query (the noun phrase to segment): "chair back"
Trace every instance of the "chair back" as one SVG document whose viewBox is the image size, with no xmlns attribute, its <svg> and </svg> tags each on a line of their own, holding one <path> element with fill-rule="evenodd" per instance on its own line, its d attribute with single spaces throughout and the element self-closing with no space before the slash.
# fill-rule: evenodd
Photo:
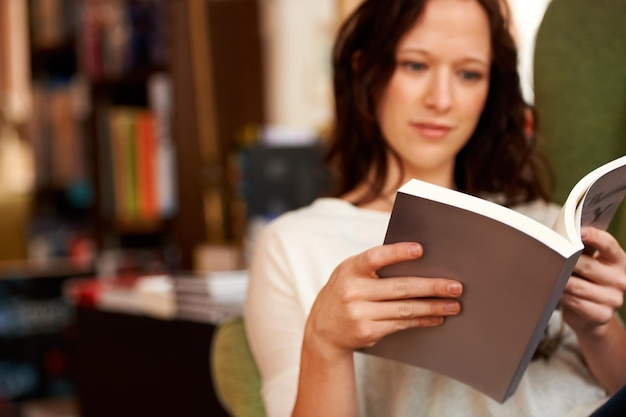
<svg viewBox="0 0 626 417">
<path fill-rule="evenodd" d="M 623 20 L 626 15 L 626 0 L 551 0 L 537 31 L 534 56 L 534 94 L 539 138 L 554 169 L 556 180 L 555 201 L 562 204 L 576 182 L 591 170 L 613 159 L 626 154 L 626 25 Z M 625 248 L 626 247 L 626 204 L 620 211 L 609 229 Z"/>
<path fill-rule="evenodd" d="M 261 383 L 259 372 L 249 347 L 245 331 L 243 318 L 233 318 L 219 325 L 215 331 L 213 337 L 210 355 L 210 361 L 213 384 L 216 394 L 222 405 L 232 417 L 266 417 L 260 393 Z"/>
</svg>

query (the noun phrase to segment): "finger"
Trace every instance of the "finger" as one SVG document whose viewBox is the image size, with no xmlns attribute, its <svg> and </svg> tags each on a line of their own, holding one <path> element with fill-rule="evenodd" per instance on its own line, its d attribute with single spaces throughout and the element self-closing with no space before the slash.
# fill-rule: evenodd
<svg viewBox="0 0 626 417">
<path fill-rule="evenodd" d="M 430 297 L 431 298 L 436 297 L 440 298 L 459 297 L 463 291 L 463 287 L 461 283 L 457 281 L 443 278 L 405 277 L 392 277 L 377 280 L 370 286 L 362 288 L 369 290 L 370 294 L 365 294 L 366 298 L 373 300 L 395 300 Z"/>
<path fill-rule="evenodd" d="M 378 246 L 365 251 L 359 254 L 354 257 L 354 265 L 357 273 L 373 277 L 377 277 L 375 272 L 382 267 L 401 262 L 419 258 L 423 254 L 423 249 L 421 245 L 415 242 L 401 242 L 392 244 Z"/>
<path fill-rule="evenodd" d="M 412 299 L 410 300 L 403 300 L 380 302 L 367 302 L 353 303 L 348 309 L 347 314 L 351 317 L 353 322 L 379 322 L 386 321 L 395 322 L 399 320 L 409 320 L 427 317 L 440 317 L 458 315 L 462 309 L 460 301 L 449 299 Z"/>
<path fill-rule="evenodd" d="M 410 299 L 406 300 L 390 301 L 381 303 L 377 303 L 375 311 L 372 315 L 372 320 L 389 320 L 393 321 L 411 319 L 423 317 L 437 317 L 457 315 L 461 310 L 461 304 L 458 300 L 444 299 Z"/>
<path fill-rule="evenodd" d="M 597 250 L 600 257 L 610 262 L 620 262 L 624 265 L 626 261 L 626 255 L 618 242 L 609 232 L 591 227 L 585 227 L 582 231 L 582 240 L 585 245 L 591 246 Z"/>
<path fill-rule="evenodd" d="M 385 327 L 390 329 L 390 334 L 401 330 L 405 330 L 410 328 L 427 327 L 435 327 L 441 325 L 445 322 L 445 317 L 441 316 L 424 316 L 422 317 L 417 317 L 409 319 L 405 319 L 391 320 L 381 322 Z"/>
<path fill-rule="evenodd" d="M 593 303 L 605 305 L 613 309 L 617 309 L 621 307 L 623 303 L 623 292 L 617 288 L 598 285 L 585 279 L 576 277 L 571 277 L 565 287 L 564 294 L 570 295 Z"/>
<path fill-rule="evenodd" d="M 426 327 L 433 327 L 438 326 L 444 323 L 444 317 L 438 316 L 427 316 L 425 317 L 419 317 L 408 319 L 389 320 L 377 321 L 371 321 L 368 325 L 356 330 L 355 338 L 359 346 L 364 347 L 370 347 L 376 344 L 379 340 L 388 335 L 399 331 L 411 328 Z"/>
<path fill-rule="evenodd" d="M 394 331 L 404 330 L 405 329 L 419 327 L 433 327 L 438 326 L 444 323 L 445 318 L 441 316 L 434 316 L 430 317 L 417 317 L 409 320 L 405 319 L 393 321 L 389 323 L 394 327 Z"/>
<path fill-rule="evenodd" d="M 597 284 L 618 289 L 623 292 L 626 291 L 626 267 L 619 264 L 608 263 L 594 257 L 582 255 L 576 264 L 573 272 L 578 276 L 584 278 Z"/>
<path fill-rule="evenodd" d="M 560 301 L 563 308 L 568 310 L 580 317 L 591 323 L 599 324 L 599 325 L 607 323 L 612 318 L 615 313 L 614 309 L 606 305 L 599 304 L 568 294 L 563 294 Z"/>
</svg>

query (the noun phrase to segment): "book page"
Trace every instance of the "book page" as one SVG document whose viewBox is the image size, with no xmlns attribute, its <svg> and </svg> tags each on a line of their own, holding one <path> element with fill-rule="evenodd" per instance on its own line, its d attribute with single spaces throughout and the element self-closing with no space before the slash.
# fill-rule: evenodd
<svg viewBox="0 0 626 417">
<path fill-rule="evenodd" d="M 554 229 L 569 240 L 573 242 L 580 242 L 581 225 L 589 225 L 606 230 L 626 193 L 626 155 L 603 165 L 592 171 L 580 180 L 571 191 L 555 224 Z"/>
<path fill-rule="evenodd" d="M 600 229 L 607 229 L 614 215 L 623 199 L 626 194 L 626 166 L 622 166 L 605 175 L 597 181 L 590 187 L 578 208 L 580 223 L 582 225 L 590 225 Z"/>
</svg>

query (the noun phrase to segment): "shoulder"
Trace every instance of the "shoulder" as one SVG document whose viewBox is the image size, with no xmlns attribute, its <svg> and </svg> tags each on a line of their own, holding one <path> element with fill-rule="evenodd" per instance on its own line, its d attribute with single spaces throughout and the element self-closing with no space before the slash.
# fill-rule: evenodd
<svg viewBox="0 0 626 417">
<path fill-rule="evenodd" d="M 327 228 L 332 223 L 336 222 L 338 216 L 349 216 L 351 211 L 346 202 L 333 198 L 321 198 L 308 205 L 301 208 L 286 212 L 266 223 L 263 227 L 260 237 L 266 239 L 290 239 L 296 236 L 311 233 L 309 232 Z"/>
<path fill-rule="evenodd" d="M 317 262 L 322 258 L 333 258 L 349 254 L 353 254 L 383 242 L 390 214 L 377 211 L 358 208 L 343 200 L 334 198 L 320 198 L 308 206 L 285 213 L 265 225 L 249 242 L 251 252 L 266 257 L 272 255 L 283 258 L 287 256 L 294 258 L 304 256 Z"/>
<path fill-rule="evenodd" d="M 345 201 L 337 198 L 319 198 L 310 204 L 301 208 L 287 212 L 273 219 L 268 225 L 268 229 L 284 229 L 292 226 L 305 224 L 315 222 L 325 221 L 332 217 L 339 215 L 349 216 L 354 215 L 354 207 Z"/>
<path fill-rule="evenodd" d="M 344 234 L 361 230 L 364 226 L 371 225 L 374 230 L 381 229 L 383 234 L 390 215 L 389 213 L 359 208 L 342 199 L 334 198 L 321 198 L 316 200 L 311 204 L 302 208 L 285 213 L 267 224 L 263 233 L 264 235 L 289 237 L 300 236 L 320 236 L 340 233 Z"/>
</svg>

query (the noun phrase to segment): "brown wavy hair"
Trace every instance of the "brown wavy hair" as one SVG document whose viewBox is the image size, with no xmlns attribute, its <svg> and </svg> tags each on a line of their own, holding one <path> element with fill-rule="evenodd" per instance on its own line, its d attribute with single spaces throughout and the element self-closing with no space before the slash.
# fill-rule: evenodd
<svg viewBox="0 0 626 417">
<path fill-rule="evenodd" d="M 343 23 L 337 35 L 333 51 L 333 81 L 335 105 L 335 119 L 327 150 L 326 161 L 335 179 L 336 195 L 341 195 L 353 189 L 370 174 L 374 173 L 369 192 L 356 205 L 370 202 L 382 193 L 387 177 L 388 151 L 399 163 L 400 157 L 384 140 L 376 115 L 376 106 L 396 67 L 396 48 L 402 36 L 414 26 L 423 13 L 427 0 L 365 0 Z M 454 180 L 459 190 L 475 195 L 497 194 L 504 198 L 503 203 L 507 206 L 540 198 L 549 200 L 549 194 L 542 180 L 549 171 L 545 159 L 538 153 L 535 136 L 525 130 L 529 108 L 522 95 L 517 67 L 517 50 L 509 29 L 508 10 L 503 0 L 475 0 L 484 8 L 489 20 L 493 58 L 490 74 L 490 85 L 485 107 L 472 137 L 456 157 Z"/>
</svg>

